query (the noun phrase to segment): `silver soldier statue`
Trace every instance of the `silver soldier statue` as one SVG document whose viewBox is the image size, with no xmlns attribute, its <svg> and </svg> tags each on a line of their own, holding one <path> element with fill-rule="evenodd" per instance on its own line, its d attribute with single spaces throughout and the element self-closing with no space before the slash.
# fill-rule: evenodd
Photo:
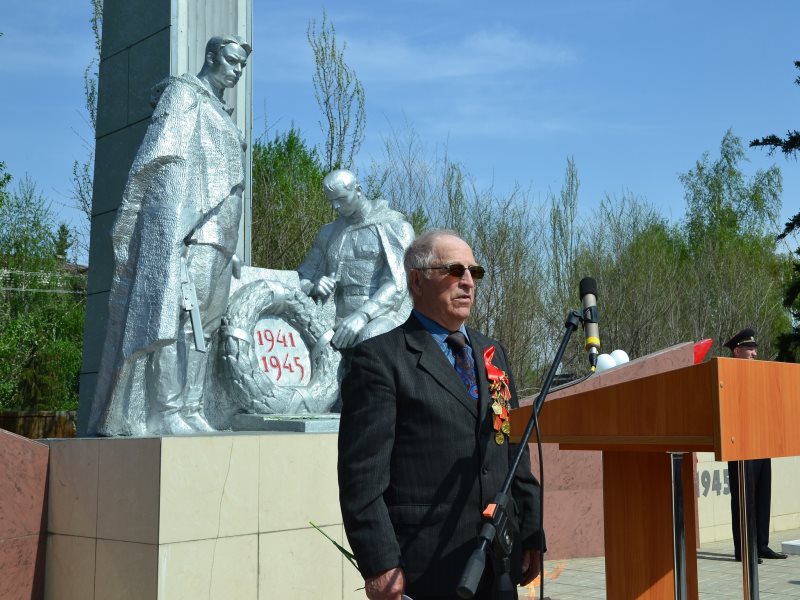
<svg viewBox="0 0 800 600">
<path fill-rule="evenodd" d="M 115 267 L 109 301 L 109 316 L 99 375 L 88 428 L 91 435 L 181 434 L 211 430 L 202 411 L 208 353 L 206 348 L 226 309 L 232 273 L 236 277 L 241 264 L 234 253 L 237 245 L 245 175 L 243 157 L 245 142 L 223 100 L 224 90 L 238 84 L 252 47 L 238 35 L 211 37 L 206 47 L 204 64 L 197 77 L 189 74 L 169 78 L 153 88 L 156 105 L 150 124 L 132 166 L 112 233 Z"/>
<path fill-rule="evenodd" d="M 298 269 L 301 289 L 320 303 L 333 295 L 336 317 L 331 345 L 340 350 L 345 350 L 364 340 L 392 329 L 407 319 L 411 308 L 403 265 L 404 252 L 414 239 L 413 229 L 400 213 L 389 208 L 385 200 L 370 200 L 366 198 L 354 174 L 347 170 L 334 170 L 323 179 L 323 191 L 340 217 L 322 227 L 314 241 L 311 250 Z"/>
</svg>

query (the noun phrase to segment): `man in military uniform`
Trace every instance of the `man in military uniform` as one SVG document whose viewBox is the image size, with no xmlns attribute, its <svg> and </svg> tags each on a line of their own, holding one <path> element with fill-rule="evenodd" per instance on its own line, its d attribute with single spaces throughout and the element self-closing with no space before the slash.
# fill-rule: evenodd
<svg viewBox="0 0 800 600">
<path fill-rule="evenodd" d="M 759 564 L 764 559 L 786 559 L 788 555 L 769 549 L 769 524 L 771 508 L 771 459 L 745 460 L 745 474 L 749 509 L 747 513 L 755 518 L 755 539 L 751 542 L 756 544 Z M 731 514 L 735 561 L 741 561 L 741 545 L 739 489 L 738 461 L 730 461 L 728 465 L 728 470 L 731 498 Z M 745 328 L 723 344 L 731 351 L 734 358 L 752 360 L 757 358 L 757 345 L 754 329 Z"/>
<path fill-rule="evenodd" d="M 203 415 L 202 405 L 207 362 L 206 346 L 220 322 L 227 306 L 231 276 L 237 273 L 240 260 L 235 256 L 245 176 L 243 157 L 245 142 L 223 100 L 224 91 L 237 85 L 251 51 L 250 45 L 237 35 L 211 37 L 206 46 L 204 64 L 197 76 L 188 73 L 164 80 L 153 89 L 154 110 L 148 130 L 134 160 L 112 232 L 115 267 L 110 294 L 108 325 L 88 431 L 96 435 L 145 435 L 182 434 L 212 430 Z"/>
<path fill-rule="evenodd" d="M 298 269 L 301 287 L 306 294 L 322 303 L 332 295 L 337 317 L 331 344 L 339 350 L 347 350 L 361 341 L 390 330 L 406 320 L 410 313 L 411 307 L 403 265 L 404 252 L 414 239 L 413 229 L 400 213 L 389 208 L 385 200 L 366 198 L 354 174 L 347 170 L 334 170 L 323 179 L 323 191 L 339 216 L 336 220 L 322 227 L 315 239 L 311 249 Z"/>
</svg>

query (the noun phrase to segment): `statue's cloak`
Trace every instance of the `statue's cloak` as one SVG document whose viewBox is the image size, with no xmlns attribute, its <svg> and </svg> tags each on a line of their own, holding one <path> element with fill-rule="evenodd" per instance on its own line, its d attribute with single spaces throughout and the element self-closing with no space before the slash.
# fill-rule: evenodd
<svg viewBox="0 0 800 600">
<path fill-rule="evenodd" d="M 225 107 L 195 76 L 185 74 L 179 77 L 171 77 L 154 89 L 162 92 L 143 141 L 134 160 L 112 233 L 114 271 L 108 306 L 107 330 L 88 428 L 91 435 L 142 435 L 146 433 L 146 402 L 144 384 L 146 355 L 178 338 L 182 296 L 180 266 L 187 249 L 186 241 L 212 217 L 216 209 L 231 195 L 240 195 L 244 186 L 243 139 Z"/>
</svg>

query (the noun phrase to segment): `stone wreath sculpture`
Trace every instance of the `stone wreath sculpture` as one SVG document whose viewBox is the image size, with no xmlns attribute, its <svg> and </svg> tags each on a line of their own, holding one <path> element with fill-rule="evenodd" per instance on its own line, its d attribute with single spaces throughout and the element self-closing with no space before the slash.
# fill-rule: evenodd
<svg viewBox="0 0 800 600">
<path fill-rule="evenodd" d="M 220 358 L 222 371 L 229 377 L 229 388 L 230 399 L 239 413 L 292 415 L 329 413 L 338 398 L 337 371 L 342 356 L 329 343 L 333 333 L 326 322 L 320 315 L 315 303 L 299 289 L 286 287 L 279 282 L 262 280 L 245 285 L 233 295 L 220 331 Z M 284 320 L 298 331 L 309 350 L 311 367 L 310 382 L 299 386 L 277 386 L 261 371 L 255 351 L 252 328 L 261 317 L 271 317 Z"/>
</svg>

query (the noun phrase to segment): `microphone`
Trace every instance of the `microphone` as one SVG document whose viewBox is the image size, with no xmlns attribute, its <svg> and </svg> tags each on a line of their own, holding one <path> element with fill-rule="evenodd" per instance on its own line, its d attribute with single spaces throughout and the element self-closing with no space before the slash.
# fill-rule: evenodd
<svg viewBox="0 0 800 600">
<path fill-rule="evenodd" d="M 587 277 L 580 281 L 579 288 L 582 305 L 583 323 L 586 340 L 585 343 L 585 349 L 589 354 L 590 369 L 593 373 L 596 369 L 598 353 L 600 348 L 600 343 L 598 321 L 598 311 L 596 303 L 597 293 L 597 286 L 596 282 L 593 278 Z"/>
</svg>

